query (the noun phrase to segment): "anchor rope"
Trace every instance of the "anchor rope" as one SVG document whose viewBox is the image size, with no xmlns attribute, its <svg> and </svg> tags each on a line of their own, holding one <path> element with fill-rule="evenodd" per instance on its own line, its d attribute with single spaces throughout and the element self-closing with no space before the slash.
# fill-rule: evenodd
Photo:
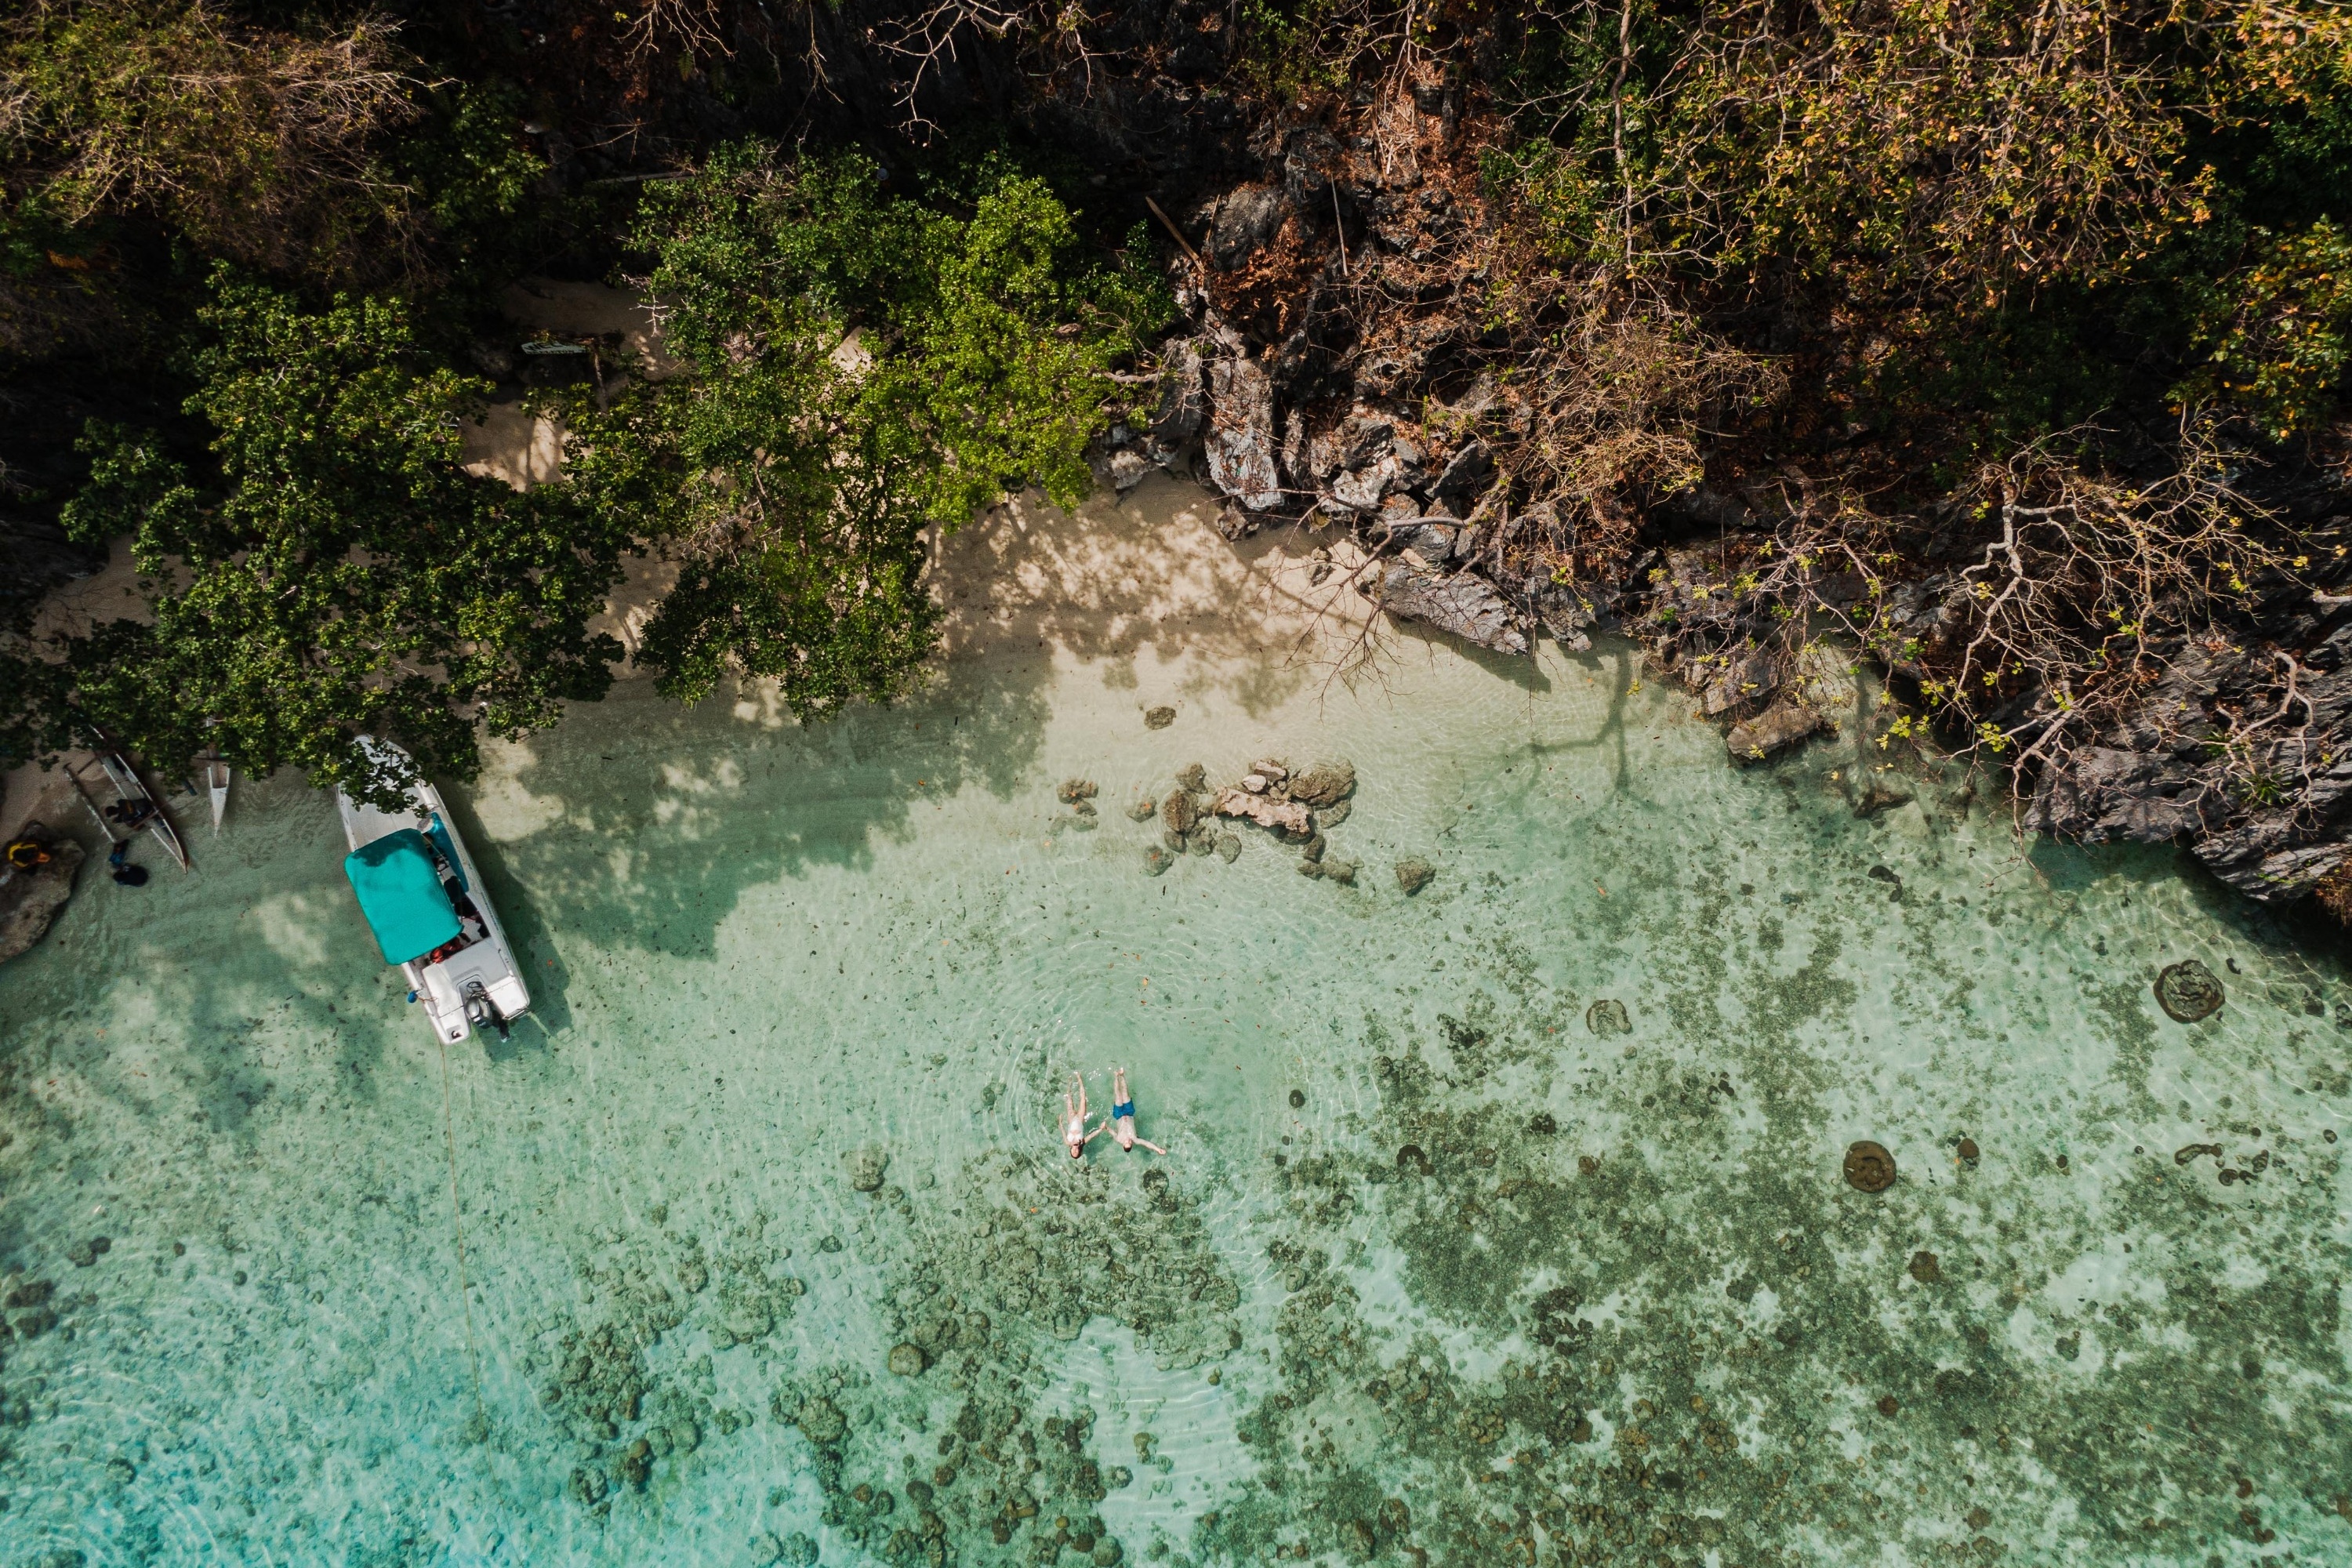
<svg viewBox="0 0 2352 1568">
<path fill-rule="evenodd" d="M 435 1033 L 440 1056 L 444 1106 L 444 1125 L 453 1211 L 453 1232 L 457 1266 L 478 1430 L 487 1436 L 488 1425 L 482 1396 L 479 1360 L 466 1266 L 457 1151 L 455 1143 L 450 1080 L 446 1047 L 436 1023 Z"/>
</svg>

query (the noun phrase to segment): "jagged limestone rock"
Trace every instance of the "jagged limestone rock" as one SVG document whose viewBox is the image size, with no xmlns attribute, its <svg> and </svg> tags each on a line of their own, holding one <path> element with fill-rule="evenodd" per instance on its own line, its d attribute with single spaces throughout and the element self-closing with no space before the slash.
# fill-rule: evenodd
<svg viewBox="0 0 2352 1568">
<path fill-rule="evenodd" d="M 1406 561 L 1392 564 L 1381 581 L 1375 596 L 1382 610 L 1394 619 L 1423 622 L 1475 645 L 1498 652 L 1524 656 L 1532 650 L 1507 600 L 1486 580 L 1467 573 L 1443 576 Z"/>
<path fill-rule="evenodd" d="M 1276 464 L 1277 445 L 1274 428 L 1273 387 L 1264 370 L 1252 360 L 1222 358 L 1210 367 L 1211 420 L 1205 446 L 1209 474 L 1213 484 L 1251 511 L 1265 511 L 1281 504 L 1283 493 Z"/>
</svg>

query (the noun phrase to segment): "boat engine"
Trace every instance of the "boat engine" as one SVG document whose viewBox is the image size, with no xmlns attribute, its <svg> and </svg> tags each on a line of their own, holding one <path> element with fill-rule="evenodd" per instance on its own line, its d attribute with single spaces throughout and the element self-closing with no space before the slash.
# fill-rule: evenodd
<svg viewBox="0 0 2352 1568">
<path fill-rule="evenodd" d="M 465 1012 L 470 1025 L 478 1030 L 486 1026 L 495 1027 L 502 1040 L 509 1037 L 510 1028 L 508 1019 L 501 1015 L 488 994 L 481 982 L 477 980 L 468 983 L 464 1000 Z"/>
</svg>

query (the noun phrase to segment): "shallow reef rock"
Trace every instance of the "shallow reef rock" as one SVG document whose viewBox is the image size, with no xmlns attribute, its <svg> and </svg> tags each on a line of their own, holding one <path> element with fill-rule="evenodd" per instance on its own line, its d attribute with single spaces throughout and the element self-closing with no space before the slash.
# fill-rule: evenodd
<svg viewBox="0 0 2352 1568">
<path fill-rule="evenodd" d="M 1435 869 L 1427 860 L 1417 858 L 1409 858 L 1397 863 L 1393 868 L 1400 889 L 1408 898 L 1416 895 L 1434 878 Z"/>
<path fill-rule="evenodd" d="M 2190 959 L 2163 968 L 2154 984 L 2154 993 L 2164 1012 L 2176 1022 L 2197 1023 L 2215 1013 L 2225 1004 L 2225 991 L 2220 980 L 2200 962 Z"/>
<path fill-rule="evenodd" d="M 1858 1191 L 1874 1194 L 1884 1192 L 1894 1184 L 1896 1175 L 1895 1158 L 1881 1143 L 1864 1139 L 1852 1143 L 1845 1152 L 1843 1166 L 1843 1178 Z"/>
<path fill-rule="evenodd" d="M 85 852 L 77 842 L 61 839 L 48 846 L 50 861 L 35 871 L 13 870 L 0 879 L 0 963 L 19 955 L 40 943 L 69 900 Z"/>
<path fill-rule="evenodd" d="M 1465 572 L 1446 576 L 1403 560 L 1391 564 L 1380 581 L 1374 596 L 1382 610 L 1394 619 L 1425 623 L 1472 644 L 1496 652 L 1524 656 L 1533 651 L 1510 604 L 1487 580 Z"/>
<path fill-rule="evenodd" d="M 881 1187 L 888 1164 L 888 1156 L 886 1152 L 869 1148 L 862 1148 L 845 1154 L 843 1158 L 853 1191 L 874 1192 Z"/>
<path fill-rule="evenodd" d="M 1354 792 L 1357 783 L 1356 772 L 1352 763 L 1344 760 L 1321 762 L 1287 782 L 1290 799 L 1318 808 L 1333 807 Z"/>
</svg>

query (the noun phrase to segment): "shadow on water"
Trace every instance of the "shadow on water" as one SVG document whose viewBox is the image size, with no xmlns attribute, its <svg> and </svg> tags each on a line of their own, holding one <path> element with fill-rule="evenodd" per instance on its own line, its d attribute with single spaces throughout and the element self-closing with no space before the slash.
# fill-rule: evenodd
<svg viewBox="0 0 2352 1568">
<path fill-rule="evenodd" d="M 2276 905 L 2259 903 L 2218 879 L 2187 847 L 2167 844 L 2074 844 L 2036 837 L 2025 855 L 2043 886 L 2055 895 L 2078 896 L 2119 879 L 2137 892 L 2178 884 L 2189 891 L 2199 912 L 2222 930 L 2232 931 L 2261 952 L 2265 959 L 2306 977 L 2314 984 L 2335 978 L 2332 966 L 2347 954 L 2346 928 L 2309 899 Z M 2185 949 L 2178 957 L 2197 956 Z"/>
<path fill-rule="evenodd" d="M 952 665 L 931 689 L 891 710 L 863 710 L 811 728 L 776 718 L 751 694 L 716 698 L 698 710 L 681 710 L 640 692 L 620 694 L 577 720 L 572 745 L 547 747 L 515 777 L 533 797 L 562 802 L 562 814 L 543 827 L 503 840 L 492 878 L 504 910 L 509 886 L 518 942 L 534 955 L 533 984 L 549 984 L 551 1003 L 542 1020 L 551 1031 L 569 1024 L 549 927 L 589 931 L 604 942 L 688 959 L 714 956 L 717 930 L 746 891 L 822 867 L 866 868 L 877 843 L 907 840 L 916 803 L 975 786 L 1009 799 L 1034 761 L 1048 710 L 1041 675 Z M 748 721 L 731 710 L 755 709 Z"/>
<path fill-rule="evenodd" d="M 492 1061 L 514 1060 L 527 1047 L 544 1051 L 547 1036 L 568 1029 L 572 1020 L 566 997 L 567 976 L 559 952 L 528 883 L 513 874 L 507 862 L 510 847 L 485 830 L 469 791 L 444 785 L 442 797 L 487 885 L 487 891 L 525 976 L 530 997 L 530 1012 L 514 1025 L 509 1037 L 486 1031 L 481 1037 Z"/>
</svg>

